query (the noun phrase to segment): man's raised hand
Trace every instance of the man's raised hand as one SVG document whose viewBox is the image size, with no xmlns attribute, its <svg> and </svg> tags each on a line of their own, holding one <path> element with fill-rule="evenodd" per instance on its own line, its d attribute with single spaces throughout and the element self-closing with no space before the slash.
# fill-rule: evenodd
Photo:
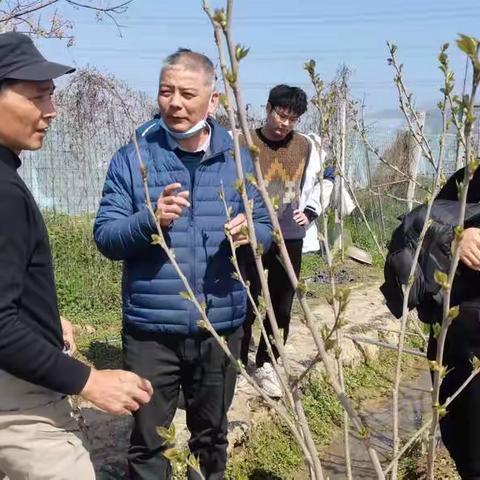
<svg viewBox="0 0 480 480">
<path fill-rule="evenodd" d="M 182 214 L 182 209 L 191 207 L 188 200 L 189 196 L 189 192 L 185 190 L 178 193 L 174 193 L 181 188 L 181 183 L 174 183 L 166 186 L 163 191 L 157 202 L 156 215 L 162 227 L 167 227 L 173 221 L 179 218 Z"/>
</svg>

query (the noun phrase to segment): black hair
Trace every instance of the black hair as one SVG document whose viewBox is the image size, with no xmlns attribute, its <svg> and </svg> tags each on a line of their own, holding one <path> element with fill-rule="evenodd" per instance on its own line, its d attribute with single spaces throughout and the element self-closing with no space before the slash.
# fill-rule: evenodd
<svg viewBox="0 0 480 480">
<path fill-rule="evenodd" d="M 305 92 L 301 88 L 289 86 L 284 84 L 280 84 L 272 88 L 269 93 L 268 102 L 272 108 L 278 107 L 283 108 L 299 116 L 303 115 L 307 109 L 307 97 Z"/>
</svg>

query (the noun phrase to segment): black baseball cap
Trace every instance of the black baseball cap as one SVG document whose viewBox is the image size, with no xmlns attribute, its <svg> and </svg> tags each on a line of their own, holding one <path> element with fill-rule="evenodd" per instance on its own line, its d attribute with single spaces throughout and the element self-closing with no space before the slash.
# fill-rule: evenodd
<svg viewBox="0 0 480 480">
<path fill-rule="evenodd" d="M 15 32 L 0 33 L 0 80 L 8 79 L 34 81 L 44 81 L 54 79 L 66 74 L 74 72 L 75 68 L 47 61 L 35 46 L 33 42 L 29 36 Z"/>
</svg>

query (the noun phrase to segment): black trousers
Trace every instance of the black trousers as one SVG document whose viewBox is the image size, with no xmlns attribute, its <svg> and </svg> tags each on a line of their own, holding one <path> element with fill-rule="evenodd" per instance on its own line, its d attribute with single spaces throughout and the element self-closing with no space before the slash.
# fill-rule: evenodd
<svg viewBox="0 0 480 480">
<path fill-rule="evenodd" d="M 236 369 L 212 337 L 204 335 L 196 337 L 187 337 L 176 335 L 129 332 L 123 331 L 123 351 L 125 368 L 134 372 L 151 381 L 154 393 L 150 403 L 142 407 L 134 415 L 134 424 L 128 453 L 129 475 L 130 480 L 163 480 L 170 479 L 172 474 L 171 465 L 162 454 L 171 445 L 165 445 L 155 429 L 160 426 L 170 427 L 176 411 L 181 386 L 185 400 L 187 426 L 191 434 L 189 445 L 190 451 L 199 459 L 204 477 L 208 480 L 223 480 L 227 457 L 227 413 L 233 398 L 236 379 Z M 225 337 L 232 352 L 238 359 L 243 331 L 241 327 Z M 189 480 L 198 479 L 199 475 L 189 470 Z"/>
<path fill-rule="evenodd" d="M 273 244 L 269 251 L 263 256 L 264 268 L 268 270 L 268 286 L 278 327 L 283 330 L 283 342 L 287 341 L 289 330 L 292 304 L 295 293 L 288 276 L 279 258 L 280 254 L 277 244 Z M 244 326 L 244 334 L 241 349 L 241 361 L 247 366 L 249 345 L 252 334 L 252 326 L 255 319 L 255 314 L 252 306 L 249 301 L 247 311 L 247 316 Z M 301 267 L 303 240 L 285 240 L 286 247 L 296 275 L 299 275 Z M 250 288 L 256 304 L 261 293 L 261 287 L 253 256 L 246 260 L 246 272 L 247 278 L 250 282 Z M 271 362 L 263 335 L 261 335 L 256 357 L 256 364 L 259 368 L 266 362 Z M 269 337 L 273 334 L 268 316 L 264 320 L 264 326 Z M 272 345 L 274 356 L 278 358 L 278 350 Z"/>
<path fill-rule="evenodd" d="M 464 480 L 480 479 L 480 377 L 476 376 L 469 384 L 449 406 L 447 414 L 440 421 L 442 439 L 451 456 L 455 462 L 458 472 Z M 460 314 L 452 323 L 448 331 L 446 341 L 444 353 L 444 362 L 450 371 L 443 380 L 440 391 L 440 401 L 443 405 L 449 396 L 453 395 L 472 372 L 471 360 L 474 355 L 480 358 L 480 306 L 468 305 L 463 304 L 460 309 Z M 437 342 L 431 333 L 428 348 L 428 359 L 435 359 Z"/>
</svg>

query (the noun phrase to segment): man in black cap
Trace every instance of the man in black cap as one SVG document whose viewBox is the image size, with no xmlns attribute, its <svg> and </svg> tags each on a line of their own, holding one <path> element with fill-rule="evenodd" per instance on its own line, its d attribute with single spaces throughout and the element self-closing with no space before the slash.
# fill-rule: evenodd
<svg viewBox="0 0 480 480">
<path fill-rule="evenodd" d="M 103 410 L 115 414 L 125 414 L 135 411 L 150 400 L 152 389 L 149 382 L 133 373 L 120 370 L 98 370 L 89 367 L 70 356 L 74 348 L 73 332 L 70 324 L 59 316 L 51 257 L 46 228 L 39 210 L 30 192 L 17 173 L 20 162 L 19 155 L 22 150 L 35 150 L 41 147 L 49 126 L 56 114 L 52 101 L 54 86 L 53 79 L 75 70 L 70 67 L 47 61 L 35 47 L 30 37 L 11 32 L 0 35 L 0 479 L 6 474 L 10 479 L 89 480 L 96 477 L 68 400 L 68 395 L 79 394 Z"/>
</svg>

